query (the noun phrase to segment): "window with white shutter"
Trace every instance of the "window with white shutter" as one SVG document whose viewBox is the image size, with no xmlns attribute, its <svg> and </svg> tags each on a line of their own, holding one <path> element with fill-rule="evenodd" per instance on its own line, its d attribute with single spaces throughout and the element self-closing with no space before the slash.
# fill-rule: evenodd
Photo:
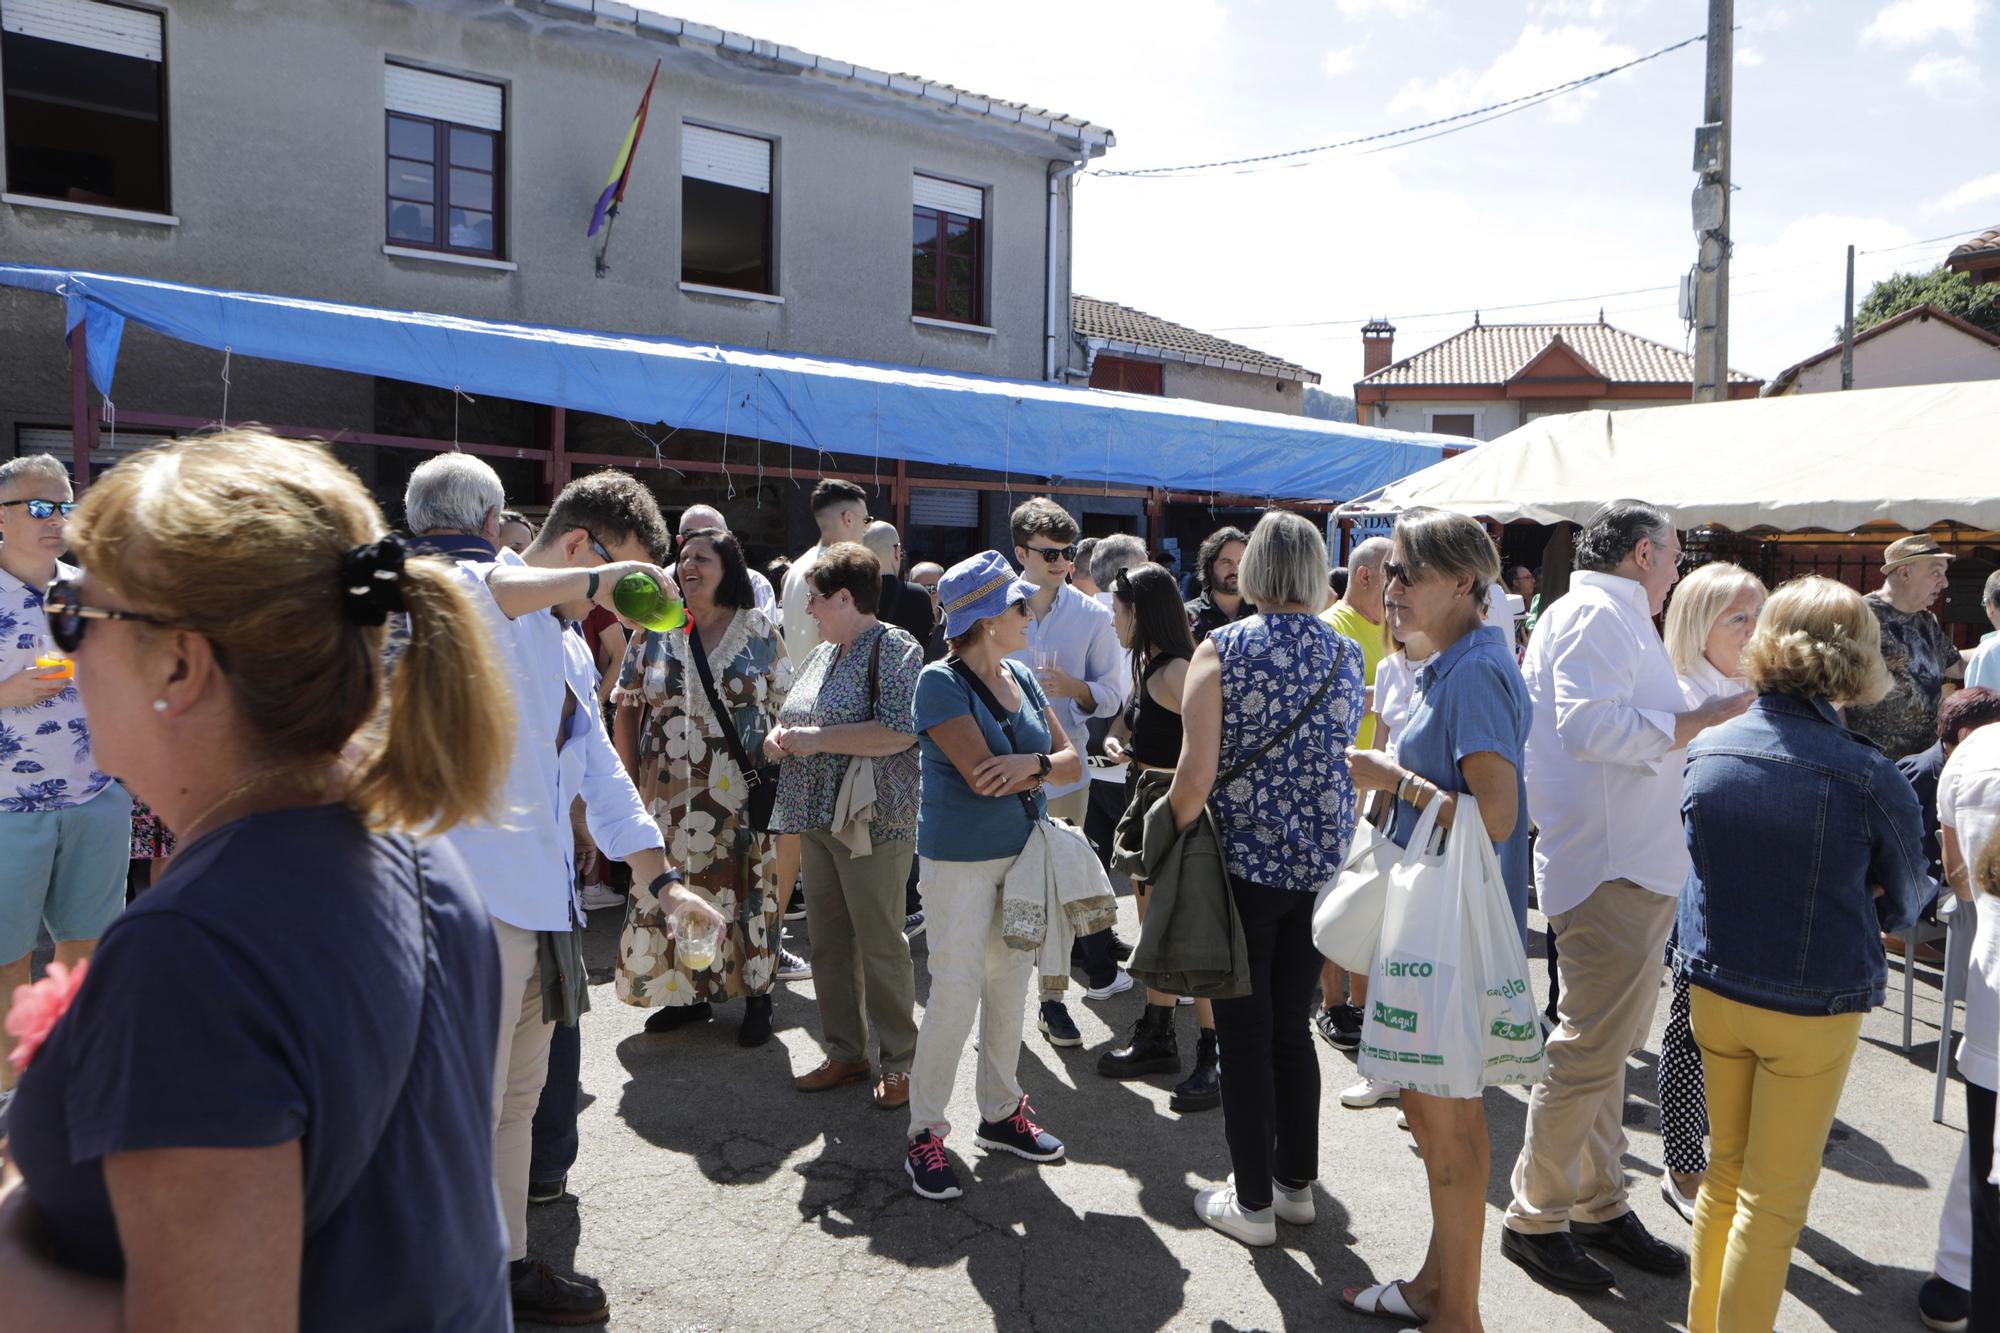
<svg viewBox="0 0 2000 1333">
<path fill-rule="evenodd" d="M 984 277 L 985 252 L 984 235 L 985 192 L 978 187 L 922 174 L 913 175 L 913 262 L 912 313 L 917 315 L 971 324 L 985 324 Z"/>
<path fill-rule="evenodd" d="M 765 138 L 685 123 L 682 127 L 682 283 L 768 295 L 777 295 L 774 250 L 773 142 Z"/>
<path fill-rule="evenodd" d="M 163 16 L 157 12 L 98 0 L 0 0 L 0 81 L 5 87 L 6 186 L 11 192 L 79 204 L 163 214 L 169 212 Z"/>
<path fill-rule="evenodd" d="M 505 96 L 499 84 L 391 63 L 385 65 L 386 173 L 386 238 L 393 245 L 498 258 L 504 253 Z"/>
</svg>

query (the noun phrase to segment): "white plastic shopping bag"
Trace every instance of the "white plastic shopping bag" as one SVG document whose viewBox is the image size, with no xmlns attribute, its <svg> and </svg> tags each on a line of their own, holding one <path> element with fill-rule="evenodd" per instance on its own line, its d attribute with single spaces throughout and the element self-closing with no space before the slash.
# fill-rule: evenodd
<svg viewBox="0 0 2000 1333">
<path fill-rule="evenodd" d="M 1421 815 L 1399 863 L 1390 872 L 1378 948 L 1371 974 L 1358 1066 L 1361 1075 L 1429 1094 L 1455 1098 L 1477 1097 L 1486 1086 L 1536 1082 L 1545 1071 L 1541 1032 L 1527 980 L 1526 958 L 1511 913 L 1499 864 L 1471 796 L 1461 794 L 1441 852 L 1430 851 L 1440 802 L 1434 800 Z"/>
<path fill-rule="evenodd" d="M 1346 858 L 1336 876 L 1320 890 L 1313 915 L 1314 944 L 1322 955 L 1347 971 L 1367 975 L 1371 970 L 1380 934 L 1390 870 L 1402 859 L 1403 851 L 1367 818 L 1357 821 Z"/>
</svg>

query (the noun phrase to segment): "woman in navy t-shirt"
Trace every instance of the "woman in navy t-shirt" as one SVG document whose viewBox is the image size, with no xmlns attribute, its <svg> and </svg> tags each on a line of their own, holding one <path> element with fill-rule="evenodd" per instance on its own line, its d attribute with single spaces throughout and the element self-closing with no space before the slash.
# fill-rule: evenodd
<svg viewBox="0 0 2000 1333">
<path fill-rule="evenodd" d="M 9 1327 L 188 1327 L 209 1330 L 500 1330 L 511 1323 L 488 1129 L 500 973 L 487 917 L 453 852 L 400 830 L 438 830 L 484 811 L 503 772 L 513 728 L 493 648 L 442 563 L 404 558 L 365 491 L 323 448 L 240 431 L 153 449 L 123 463 L 91 488 L 67 535 L 87 574 L 50 592 L 50 633 L 74 658 L 99 756 L 182 836 L 171 872 L 107 931 L 73 1000 L 33 1050 L 9 1112 L 11 1165 L 0 1179 L 0 1277 Z M 414 629 L 386 711 L 380 657 L 385 617 L 402 610 Z"/>
</svg>

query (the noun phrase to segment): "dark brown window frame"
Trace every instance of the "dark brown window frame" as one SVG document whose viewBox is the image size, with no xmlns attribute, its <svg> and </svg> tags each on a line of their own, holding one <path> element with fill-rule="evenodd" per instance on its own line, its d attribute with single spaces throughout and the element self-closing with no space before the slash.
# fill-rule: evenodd
<svg viewBox="0 0 2000 1333">
<path fill-rule="evenodd" d="M 172 55 L 167 10 L 154 5 L 129 3 L 124 0 L 101 0 L 107 4 L 157 17 L 160 22 L 161 56 L 159 63 L 158 123 L 160 134 L 161 207 L 158 211 L 110 206 L 126 212 L 135 212 L 161 217 L 173 217 L 173 170 L 171 125 L 169 118 L 169 65 Z M 59 202 L 71 202 L 55 196 L 40 195 L 18 188 L 13 181 L 5 143 L 0 141 L 0 179 L 9 193 L 20 193 L 24 197 L 53 199 Z M 4 68 L 0 68 L 0 86 L 5 84 Z"/>
<path fill-rule="evenodd" d="M 405 249 L 504 260 L 507 250 L 507 215 L 505 189 L 506 138 L 503 95 L 503 129 L 493 130 L 390 110 L 384 111 L 384 243 Z M 432 240 L 428 243 L 394 235 L 390 223 L 390 215 L 397 203 L 425 203 L 419 200 L 399 199 L 388 192 L 387 170 L 393 161 L 419 162 L 391 152 L 393 124 L 398 119 L 431 128 L 433 193 L 428 203 L 433 210 Z M 455 168 L 491 177 L 490 213 L 493 219 L 493 244 L 491 249 L 454 245 L 449 243 L 450 175 Z M 450 138 L 453 131 L 486 136 L 492 143 L 492 170 L 454 166 L 450 157 Z"/>
<path fill-rule="evenodd" d="M 926 205 L 913 205 L 912 232 L 918 217 L 929 213 L 935 221 L 938 262 L 932 281 L 933 310 L 916 309 L 914 299 L 914 282 L 912 313 L 917 316 L 980 327 L 987 327 L 986 276 L 986 244 L 983 218 L 975 218 Z M 946 262 L 949 223 L 953 220 L 969 224 L 973 243 L 972 266 L 974 277 L 970 315 L 964 319 L 949 312 L 947 275 L 950 267 Z M 912 260 L 914 266 L 916 255 L 913 239 Z"/>
</svg>

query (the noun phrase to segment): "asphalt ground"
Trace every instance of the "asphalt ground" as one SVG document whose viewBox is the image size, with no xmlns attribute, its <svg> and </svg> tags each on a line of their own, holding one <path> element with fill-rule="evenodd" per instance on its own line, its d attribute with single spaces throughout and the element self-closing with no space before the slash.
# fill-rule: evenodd
<svg viewBox="0 0 2000 1333">
<path fill-rule="evenodd" d="M 812 982 L 779 984 L 776 1039 L 755 1051 L 735 1045 L 741 1005 L 720 1005 L 709 1025 L 658 1036 L 643 1033 L 644 1012 L 618 1003 L 609 984 L 618 913 L 592 916 L 593 1004 L 583 1026 L 581 1150 L 565 1201 L 530 1209 L 534 1251 L 596 1277 L 608 1290 L 614 1330 L 1091 1330 L 1392 1329 L 1339 1307 L 1340 1288 L 1413 1274 L 1427 1245 L 1428 1210 L 1422 1165 L 1393 1108 L 1347 1111 L 1335 1099 L 1354 1080 L 1353 1059 L 1316 1041 L 1322 1071 L 1321 1172 L 1313 1227 L 1281 1226 L 1278 1246 L 1252 1251 L 1204 1227 L 1191 1213 L 1193 1191 L 1228 1174 L 1220 1110 L 1182 1117 L 1167 1108 L 1171 1077 L 1123 1084 L 1095 1074 L 1096 1055 L 1129 1030 L 1142 1005 L 1138 989 L 1103 1002 L 1071 1001 L 1086 1045 L 1058 1051 L 1028 1025 L 1019 1072 L 1042 1124 L 1068 1144 L 1068 1161 L 1043 1167 L 973 1146 L 972 1051 L 962 1059 L 950 1111 L 963 1198 L 941 1204 L 913 1196 L 901 1167 L 907 1113 L 878 1111 L 861 1085 L 807 1096 L 790 1082 L 822 1059 Z M 1939 1016 L 1939 973 L 1918 967 L 1913 1050 L 1902 1053 L 1901 961 L 1890 960 L 1888 1005 L 1868 1015 L 1777 1326 L 1781 1330 L 1918 1330 L 1915 1289 L 1930 1272 L 1942 1200 L 1964 1127 L 1962 1092 L 1954 1079 L 1941 1126 L 1930 1115 Z M 1612 1293 L 1578 1298 L 1544 1287 L 1499 1255 L 1499 1225 L 1527 1108 L 1522 1089 L 1486 1093 L 1494 1153 L 1481 1287 L 1487 1329 L 1606 1329 L 1639 1333 L 1683 1327 L 1687 1281 L 1642 1275 L 1610 1259 L 1620 1284 Z M 1630 1062 L 1625 1116 L 1634 1207 L 1653 1232 L 1684 1246 L 1689 1228 L 1663 1203 L 1653 1054 Z M 1184 1063 L 1192 1063 L 1194 1018 L 1178 1011 Z M 1134 905 L 1121 898 L 1121 934 L 1137 939 Z M 918 1002 L 928 989 L 922 937 L 916 947 Z M 1670 991 L 1663 983 L 1652 1041 L 1663 1031 Z"/>
</svg>

